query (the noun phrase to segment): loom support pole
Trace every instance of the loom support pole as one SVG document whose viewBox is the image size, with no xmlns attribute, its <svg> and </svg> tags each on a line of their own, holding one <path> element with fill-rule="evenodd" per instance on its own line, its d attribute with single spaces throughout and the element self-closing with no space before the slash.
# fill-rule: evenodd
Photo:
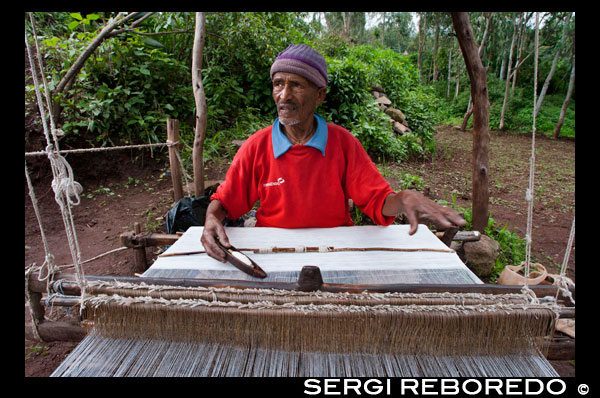
<svg viewBox="0 0 600 398">
<path fill-rule="evenodd" d="M 147 268 L 147 259 L 146 255 L 145 246 L 142 246 L 134 248 L 135 256 L 135 271 L 138 273 L 143 273 Z M 134 222 L 134 233 L 136 236 L 140 236 L 142 232 L 141 224 L 138 222 Z"/>
</svg>

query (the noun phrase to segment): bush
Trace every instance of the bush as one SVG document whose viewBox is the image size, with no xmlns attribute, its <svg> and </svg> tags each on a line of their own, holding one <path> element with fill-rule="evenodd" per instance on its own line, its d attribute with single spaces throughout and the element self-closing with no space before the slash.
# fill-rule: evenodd
<svg viewBox="0 0 600 398">
<path fill-rule="evenodd" d="M 165 137 L 159 137 L 164 129 L 166 117 L 181 118 L 193 113 L 193 99 L 189 98 L 188 92 L 181 83 L 187 79 L 188 68 L 159 49 L 148 46 L 137 35 L 123 40 L 115 38 L 104 41 L 84 66 L 71 89 L 59 96 L 63 110 L 61 116 L 65 122 L 62 126 L 68 140 L 76 134 L 89 141 L 99 141 L 103 145 L 118 139 L 124 142 L 156 142 L 163 141 Z M 54 88 L 75 59 L 96 35 L 91 33 L 63 39 L 53 37 L 42 41 L 42 51 L 49 53 L 47 68 L 52 74 L 49 84 L 50 90 Z"/>
<path fill-rule="evenodd" d="M 411 155 L 421 155 L 434 149 L 433 134 L 435 130 L 436 116 L 440 103 L 431 90 L 418 86 L 418 75 L 414 66 L 409 62 L 408 58 L 388 49 L 378 49 L 367 46 L 356 46 L 337 53 L 348 54 L 339 58 L 327 57 L 330 84 L 326 100 L 321 106 L 320 110 L 328 119 L 349 129 L 361 142 L 367 151 L 374 157 L 400 161 Z M 402 109 L 406 115 L 413 133 L 397 136 L 393 131 L 391 118 L 381 111 L 368 92 L 374 84 L 381 84 L 395 107 Z"/>
</svg>

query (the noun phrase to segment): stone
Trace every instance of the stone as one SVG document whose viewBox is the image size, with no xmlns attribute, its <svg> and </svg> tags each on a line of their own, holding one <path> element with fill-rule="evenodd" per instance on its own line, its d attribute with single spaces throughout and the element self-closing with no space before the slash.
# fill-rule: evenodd
<svg viewBox="0 0 600 398">
<path fill-rule="evenodd" d="M 384 95 L 382 95 L 382 96 L 374 100 L 377 102 L 384 105 L 388 106 L 392 104 L 391 100 Z"/>
<path fill-rule="evenodd" d="M 398 122 L 403 123 L 406 121 L 406 118 L 402 111 L 391 106 L 389 106 L 385 111 L 385 113 L 391 117 L 393 119 Z"/>
<path fill-rule="evenodd" d="M 394 121 L 393 124 L 393 128 L 395 132 L 399 134 L 403 134 L 407 132 L 410 132 L 410 129 L 406 126 L 401 123 Z"/>
<path fill-rule="evenodd" d="M 463 247 L 465 260 L 465 264 L 480 278 L 489 276 L 493 269 L 500 250 L 500 246 L 498 242 L 485 235 L 481 235 L 480 240 L 473 242 L 464 242 Z"/>
</svg>

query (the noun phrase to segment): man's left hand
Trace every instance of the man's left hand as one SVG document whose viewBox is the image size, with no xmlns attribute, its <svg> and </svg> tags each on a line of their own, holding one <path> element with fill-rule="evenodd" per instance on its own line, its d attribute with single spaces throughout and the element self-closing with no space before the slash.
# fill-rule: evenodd
<svg viewBox="0 0 600 398">
<path fill-rule="evenodd" d="M 409 235 L 412 235 L 417 231 L 419 219 L 427 219 L 436 222 L 441 227 L 446 229 L 454 227 L 462 227 L 466 225 L 464 218 L 452 208 L 439 205 L 426 197 L 421 192 L 410 190 L 405 190 L 398 193 L 388 195 L 384 203 L 382 211 L 385 216 L 396 216 L 402 213 L 405 214 L 410 224 Z"/>
</svg>

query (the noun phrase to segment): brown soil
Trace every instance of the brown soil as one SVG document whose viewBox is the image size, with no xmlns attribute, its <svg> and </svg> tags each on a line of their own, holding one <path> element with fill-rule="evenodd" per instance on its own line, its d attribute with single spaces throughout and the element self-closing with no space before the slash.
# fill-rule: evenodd
<svg viewBox="0 0 600 398">
<path fill-rule="evenodd" d="M 170 177 L 164 174 L 169 169 L 164 150 L 155 150 L 152 158 L 149 151 L 116 151 L 88 154 L 68 155 L 67 159 L 75 171 L 75 178 L 84 188 L 79 205 L 73 208 L 77 236 L 83 261 L 121 246 L 120 233 L 132 230 L 133 222 L 141 222 L 144 231 L 165 232 L 165 215 L 171 206 L 173 197 Z M 574 195 L 575 176 L 574 165 L 574 142 L 536 137 L 536 194 L 535 199 L 532 256 L 556 273 L 563 258 L 575 210 Z M 441 127 L 436 137 L 438 151 L 431 161 L 380 165 L 381 170 L 395 189 L 402 189 L 403 172 L 423 178 L 423 189 L 430 197 L 451 202 L 454 194 L 458 206 L 467 209 L 470 205 L 471 174 L 470 169 L 472 132 L 459 132 L 451 127 Z M 492 132 L 490 147 L 490 207 L 492 216 L 496 222 L 523 237 L 526 229 L 527 206 L 524 198 L 529 176 L 530 136 Z M 58 265 L 72 263 L 60 211 L 54 199 L 50 184 L 51 176 L 47 159 L 41 158 L 27 158 L 27 165 L 32 176 L 49 249 Z M 74 347 L 77 343 L 55 342 L 41 342 L 25 339 L 25 377 L 48 377 Z M 45 254 L 40 233 L 27 188 L 25 186 L 25 268 L 34 263 L 42 265 Z M 84 265 L 85 272 L 90 275 L 134 275 L 134 254 L 128 250 L 111 254 Z M 67 312 L 64 308 L 48 306 L 45 317 L 52 320 L 75 318 L 78 314 Z M 557 361 L 552 363 L 561 375 L 573 376 L 575 372 L 574 361 Z M 206 166 L 208 179 L 215 180 L 223 178 L 227 164 Z M 568 276 L 575 280 L 574 248 L 569 263 Z M 147 256 L 151 264 L 157 253 L 147 248 Z M 25 305 L 25 321 L 30 322 L 29 309 Z"/>
</svg>

